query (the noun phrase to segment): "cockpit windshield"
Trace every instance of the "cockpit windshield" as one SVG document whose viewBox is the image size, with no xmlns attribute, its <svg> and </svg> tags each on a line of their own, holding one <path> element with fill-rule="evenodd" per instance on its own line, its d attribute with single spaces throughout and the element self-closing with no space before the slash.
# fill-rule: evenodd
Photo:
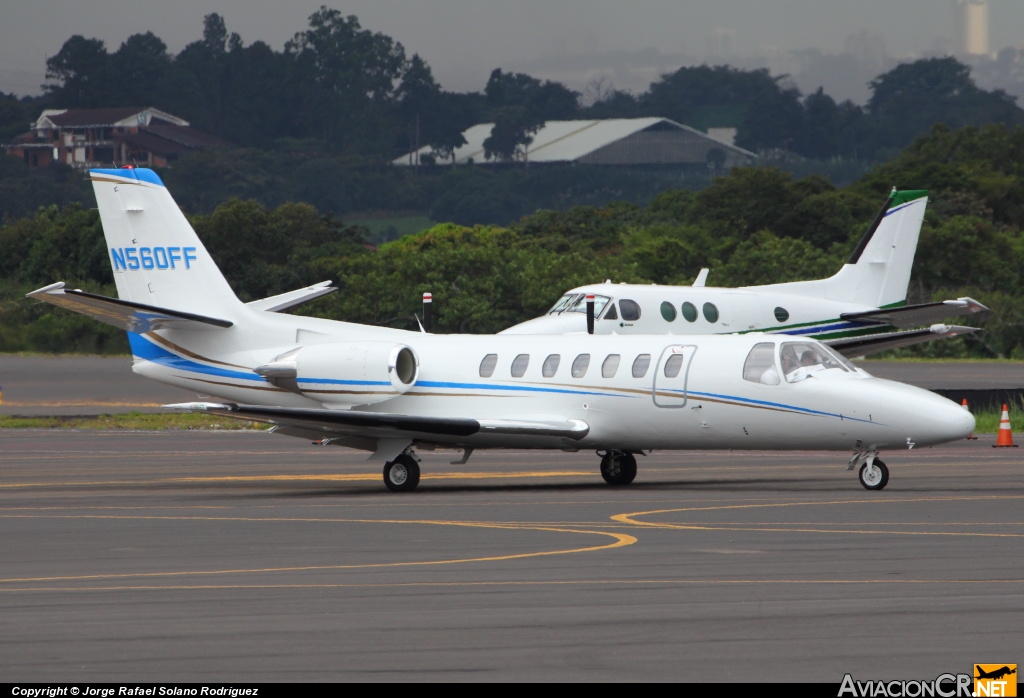
<svg viewBox="0 0 1024 698">
<path fill-rule="evenodd" d="M 783 373 L 787 381 L 791 383 L 802 381 L 821 371 L 836 369 L 843 372 L 856 372 L 856 368 L 846 359 L 825 345 L 811 342 L 786 342 L 781 345 L 780 357 Z"/>
<path fill-rule="evenodd" d="M 547 313 L 550 314 L 554 314 L 562 312 L 580 297 L 584 294 L 570 293 L 562 296 Z"/>
<path fill-rule="evenodd" d="M 548 314 L 557 314 L 563 312 L 573 312 L 586 313 L 586 293 L 570 293 L 562 296 L 559 300 L 548 312 Z M 595 304 L 594 309 L 595 317 L 599 317 L 605 307 L 611 299 L 607 296 L 595 295 Z"/>
</svg>

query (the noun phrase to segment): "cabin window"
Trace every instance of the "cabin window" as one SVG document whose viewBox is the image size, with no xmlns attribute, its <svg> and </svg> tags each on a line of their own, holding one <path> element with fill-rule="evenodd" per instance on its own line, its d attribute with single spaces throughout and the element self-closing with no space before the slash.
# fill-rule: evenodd
<svg viewBox="0 0 1024 698">
<path fill-rule="evenodd" d="M 512 363 L 511 372 L 512 377 L 518 378 L 524 375 L 528 367 L 530 356 L 527 354 L 521 354 L 516 356 Z"/>
<path fill-rule="evenodd" d="M 824 345 L 810 342 L 787 342 L 782 344 L 780 355 L 783 373 L 788 383 L 795 383 L 811 377 L 816 373 L 832 369 L 837 369 L 843 372 L 855 372 L 856 368 L 846 359 Z"/>
<path fill-rule="evenodd" d="M 705 303 L 703 306 L 703 314 L 706 320 L 710 323 L 716 323 L 719 319 L 719 312 L 716 306 L 711 303 Z"/>
<path fill-rule="evenodd" d="M 669 322 L 672 322 L 676 319 L 677 315 L 675 308 L 670 302 L 662 302 L 660 308 L 661 313 L 664 319 Z"/>
<path fill-rule="evenodd" d="M 615 304 L 611 303 L 609 307 L 608 312 L 605 314 L 604 319 L 609 320 L 618 320 L 618 315 Z"/>
<path fill-rule="evenodd" d="M 789 312 L 785 308 L 781 307 L 776 307 L 774 310 L 774 315 L 776 319 L 780 324 L 788 320 L 790 316 Z"/>
<path fill-rule="evenodd" d="M 684 356 L 681 354 L 672 354 L 666 361 L 664 367 L 664 375 L 668 378 L 675 378 L 679 375 L 683 362 Z"/>
<path fill-rule="evenodd" d="M 547 357 L 543 363 L 542 368 L 542 375 L 545 377 L 552 377 L 556 374 L 560 361 L 560 355 L 556 354 L 552 354 Z"/>
<path fill-rule="evenodd" d="M 641 315 L 641 310 L 639 305 L 634 301 L 626 299 L 619 300 L 619 307 L 623 321 L 635 321 L 640 319 Z"/>
<path fill-rule="evenodd" d="M 681 307 L 683 317 L 689 322 L 696 322 L 698 315 L 697 307 L 692 303 L 688 302 L 684 302 Z"/>
<path fill-rule="evenodd" d="M 497 354 L 488 354 L 483 359 L 480 365 L 479 372 L 480 377 L 489 378 L 493 375 L 498 359 Z"/>
<path fill-rule="evenodd" d="M 602 377 L 607 378 L 613 378 L 617 371 L 621 357 L 619 354 L 609 354 L 606 358 L 602 365 Z"/>
<path fill-rule="evenodd" d="M 590 354 L 579 354 L 573 362 L 571 369 L 572 378 L 580 378 L 584 377 L 589 366 L 590 358 Z"/>
<path fill-rule="evenodd" d="M 743 367 L 743 378 L 748 381 L 770 385 L 777 385 L 781 382 L 775 361 L 775 343 L 766 342 L 756 344 L 749 352 Z"/>
<path fill-rule="evenodd" d="M 642 354 L 637 356 L 632 365 L 632 376 L 635 378 L 642 378 L 647 374 L 651 359 L 651 354 Z"/>
</svg>

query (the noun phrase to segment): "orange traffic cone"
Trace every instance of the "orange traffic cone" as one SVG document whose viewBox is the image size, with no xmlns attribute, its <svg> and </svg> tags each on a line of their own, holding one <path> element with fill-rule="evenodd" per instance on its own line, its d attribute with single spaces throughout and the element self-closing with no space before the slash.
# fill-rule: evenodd
<svg viewBox="0 0 1024 698">
<path fill-rule="evenodd" d="M 962 401 L 962 405 L 963 409 L 969 412 L 968 400 L 965 397 Z M 968 440 L 977 440 L 977 437 L 972 433 L 965 438 Z"/>
<path fill-rule="evenodd" d="M 1002 404 L 1002 412 L 999 429 L 997 433 L 997 443 L 992 447 L 1018 447 L 1012 441 L 1012 433 L 1008 413 L 1008 408 L 1006 404 Z"/>
</svg>

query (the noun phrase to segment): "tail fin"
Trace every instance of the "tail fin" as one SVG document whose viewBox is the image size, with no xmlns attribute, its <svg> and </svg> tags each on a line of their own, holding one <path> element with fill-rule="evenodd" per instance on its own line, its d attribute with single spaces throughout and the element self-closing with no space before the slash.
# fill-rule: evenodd
<svg viewBox="0 0 1024 698">
<path fill-rule="evenodd" d="M 156 173 L 150 169 L 93 169 L 90 173 L 110 257 L 119 299 L 184 312 L 229 317 L 242 305 Z"/>
<path fill-rule="evenodd" d="M 927 202 L 927 190 L 894 191 L 891 195 L 859 242 L 850 257 L 836 275 L 826 279 L 779 284 L 770 287 L 774 290 L 854 303 L 872 307 L 885 307 L 899 305 L 905 302 L 912 267 Z"/>
</svg>

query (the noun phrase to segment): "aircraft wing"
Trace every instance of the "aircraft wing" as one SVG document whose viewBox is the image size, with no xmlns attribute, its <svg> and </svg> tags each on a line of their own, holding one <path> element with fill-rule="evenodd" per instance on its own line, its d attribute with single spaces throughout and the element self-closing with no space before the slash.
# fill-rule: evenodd
<svg viewBox="0 0 1024 698">
<path fill-rule="evenodd" d="M 165 405 L 165 408 L 202 412 L 233 418 L 275 424 L 279 431 L 291 431 L 306 436 L 316 431 L 321 438 L 350 437 L 376 439 L 419 439 L 442 443 L 458 443 L 467 436 L 483 434 L 521 435 L 561 437 L 577 440 L 584 438 L 589 432 L 589 424 L 578 419 L 543 421 L 521 420 L 481 420 L 469 418 L 418 416 L 360 411 L 277 407 L 224 403 L 194 402 Z"/>
<path fill-rule="evenodd" d="M 853 358 L 890 349 L 906 346 L 942 338 L 946 338 L 973 333 L 979 329 L 970 327 L 936 324 L 926 328 L 835 339 L 821 340 L 848 358 Z"/>
<path fill-rule="evenodd" d="M 29 297 L 79 313 L 124 330 L 139 334 L 166 328 L 189 329 L 210 329 L 231 327 L 233 323 L 229 321 L 112 298 L 77 290 L 66 290 L 62 281 L 28 293 Z"/>
<path fill-rule="evenodd" d="M 969 297 L 963 297 L 957 299 L 861 312 L 844 313 L 839 317 L 848 321 L 872 324 L 888 325 L 899 328 L 908 328 L 940 322 L 947 317 L 972 314 L 989 310 L 986 306 Z"/>
<path fill-rule="evenodd" d="M 297 290 L 250 302 L 245 305 L 255 309 L 270 312 L 283 312 L 315 299 L 336 291 L 337 287 L 332 287 L 332 281 L 328 280 Z"/>
</svg>

